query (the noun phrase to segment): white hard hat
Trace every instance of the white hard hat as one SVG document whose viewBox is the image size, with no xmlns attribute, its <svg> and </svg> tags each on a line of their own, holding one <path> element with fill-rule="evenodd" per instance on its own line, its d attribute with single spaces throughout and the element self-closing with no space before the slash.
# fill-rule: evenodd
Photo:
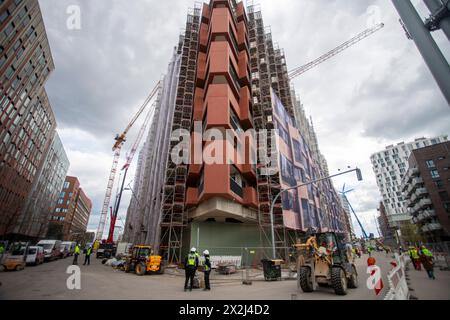
<svg viewBox="0 0 450 320">
<path fill-rule="evenodd" d="M 191 252 L 196 252 L 197 251 L 195 247 L 193 247 L 192 249 L 191 247 Z"/>
<path fill-rule="evenodd" d="M 209 255 L 209 251 L 207 250 L 206 250 L 202 253 L 205 255 Z"/>
</svg>

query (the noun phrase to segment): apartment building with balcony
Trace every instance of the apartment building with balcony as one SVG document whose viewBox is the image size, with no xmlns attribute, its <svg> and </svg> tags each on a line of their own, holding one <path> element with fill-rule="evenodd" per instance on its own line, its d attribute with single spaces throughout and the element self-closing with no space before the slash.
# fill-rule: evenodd
<svg viewBox="0 0 450 320">
<path fill-rule="evenodd" d="M 450 142 L 445 142 L 412 151 L 409 161 L 409 167 L 407 172 L 402 181 L 402 191 L 404 195 L 406 205 L 412 217 L 412 222 L 417 225 L 423 237 L 426 242 L 438 242 L 450 240 Z"/>
<path fill-rule="evenodd" d="M 371 161 L 374 172 L 376 176 L 376 180 L 387 215 L 390 228 L 394 228 L 399 229 L 402 224 L 411 220 L 411 216 L 408 212 L 403 193 L 401 189 L 402 181 L 403 177 L 406 173 L 408 168 L 408 161 L 412 151 L 416 149 L 422 148 L 448 141 L 448 137 L 444 135 L 433 138 L 420 138 L 408 143 L 402 142 L 395 145 L 388 146 L 382 151 L 376 153 L 371 156 Z"/>
</svg>

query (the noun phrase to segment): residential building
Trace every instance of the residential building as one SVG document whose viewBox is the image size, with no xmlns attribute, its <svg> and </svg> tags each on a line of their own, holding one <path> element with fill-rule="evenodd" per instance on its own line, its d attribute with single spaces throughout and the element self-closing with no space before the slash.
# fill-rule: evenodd
<svg viewBox="0 0 450 320">
<path fill-rule="evenodd" d="M 55 210 L 49 215 L 50 224 L 49 226 L 48 237 L 57 238 L 63 240 L 81 240 L 85 235 L 92 207 L 92 203 L 81 187 L 78 178 L 69 176 L 66 176 L 63 186 L 58 198 Z"/>
<path fill-rule="evenodd" d="M 409 168 L 403 180 L 402 190 L 404 195 L 409 212 L 412 216 L 412 222 L 418 226 L 421 234 L 426 242 L 437 242 L 450 241 L 450 142 L 445 142 L 422 148 L 412 151 L 409 161 Z"/>
<path fill-rule="evenodd" d="M 59 136 L 56 131 L 50 149 L 46 155 L 44 163 L 39 172 L 32 188 L 31 194 L 28 198 L 20 217 L 19 222 L 16 227 L 15 234 L 20 235 L 22 239 L 28 238 L 34 241 L 44 238 L 47 234 L 48 222 L 48 213 L 54 211 L 56 206 L 58 197 L 64 182 L 70 164 Z"/>
<path fill-rule="evenodd" d="M 211 248 L 267 247 L 271 245 L 270 230 L 270 202 L 282 189 L 326 176 L 326 161 L 320 153 L 314 129 L 290 85 L 284 53 L 274 45 L 271 35 L 264 26 L 259 8 L 251 4 L 246 11 L 243 3 L 232 0 L 212 0 L 207 4 L 197 5 L 189 12 L 185 30 L 181 37 L 161 86 L 153 122 L 145 145 L 140 154 L 123 238 L 134 243 L 147 243 L 159 247 L 165 258 L 172 262 L 180 261 L 183 255 L 190 247 Z M 276 203 L 274 213 L 275 247 L 279 256 L 287 258 L 289 246 L 304 236 L 308 230 L 334 231 L 345 236 L 350 234 L 340 200 L 330 180 L 301 187 L 286 193 Z M 255 131 L 278 129 L 276 136 L 268 135 L 259 139 L 246 133 Z M 263 161 L 265 156 L 281 154 L 270 165 Z M 182 161 L 173 158 L 179 147 L 182 151 Z M 229 249 L 226 254 L 240 254 L 240 250 Z M 205 160 L 205 155 L 212 157 L 215 161 Z"/>
<path fill-rule="evenodd" d="M 34 191 L 39 184 L 39 189 L 48 188 L 41 184 L 46 179 L 39 173 L 44 171 L 55 133 L 56 121 L 45 90 L 44 85 L 54 67 L 53 61 L 39 5 L 37 0 L 5 0 L 0 2 L 0 236 L 8 238 L 35 237 L 42 233 L 33 226 L 20 230 L 22 222 L 28 225 L 30 221 L 40 220 L 41 214 L 36 212 L 31 212 L 25 207 L 36 199 Z M 38 229 L 45 230 L 46 226 L 42 225 Z M 32 217 L 23 217 L 23 214 L 30 214 Z M 45 179 L 39 182 L 39 177 Z"/>
<path fill-rule="evenodd" d="M 379 211 L 379 215 L 377 218 L 378 222 L 379 230 L 383 239 L 383 243 L 388 246 L 394 247 L 397 243 L 397 237 L 396 230 L 391 228 L 389 225 L 388 219 L 384 205 L 384 204 L 381 200 L 380 203 L 378 210 Z"/>
<path fill-rule="evenodd" d="M 402 179 L 406 172 L 408 167 L 408 160 L 410 155 L 413 150 L 448 141 L 448 137 L 443 135 L 435 138 L 421 138 L 409 143 L 402 142 L 395 145 L 388 146 L 382 151 L 376 153 L 371 156 L 371 160 L 374 172 L 376 176 L 376 181 L 379 188 L 388 219 L 389 227 L 399 229 L 402 224 L 411 220 L 411 217 L 406 209 L 404 197 L 401 188 Z"/>
</svg>

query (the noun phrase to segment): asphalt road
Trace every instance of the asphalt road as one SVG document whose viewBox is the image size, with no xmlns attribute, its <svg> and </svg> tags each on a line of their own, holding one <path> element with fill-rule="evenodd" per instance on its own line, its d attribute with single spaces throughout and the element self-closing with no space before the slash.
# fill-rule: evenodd
<svg viewBox="0 0 450 320">
<path fill-rule="evenodd" d="M 237 276 L 235 281 L 220 279 L 212 273 L 212 292 L 206 292 L 197 289 L 191 292 L 183 292 L 184 283 L 183 269 L 177 276 L 172 274 L 139 276 L 122 272 L 101 264 L 100 260 L 93 258 L 90 266 L 80 265 L 81 275 L 81 289 L 69 290 L 66 283 L 70 275 L 66 272 L 72 261 L 71 258 L 47 263 L 35 267 L 31 266 L 22 271 L 0 272 L 0 299 L 4 300 L 15 299 L 63 299 L 100 300 L 104 299 L 137 300 L 252 300 L 326 300 L 330 299 L 345 300 L 376 300 L 382 299 L 386 291 L 387 284 L 386 275 L 390 267 L 389 263 L 392 258 L 380 253 L 375 256 L 382 271 L 385 287 L 379 296 L 375 295 L 374 291 L 367 288 L 366 283 L 367 278 L 366 269 L 367 255 L 357 260 L 357 268 L 359 276 L 359 288 L 350 290 L 347 296 L 337 296 L 331 288 L 319 288 L 315 293 L 303 293 L 297 286 L 296 281 L 288 280 L 275 282 L 253 281 L 253 285 L 242 285 L 242 281 Z"/>
</svg>

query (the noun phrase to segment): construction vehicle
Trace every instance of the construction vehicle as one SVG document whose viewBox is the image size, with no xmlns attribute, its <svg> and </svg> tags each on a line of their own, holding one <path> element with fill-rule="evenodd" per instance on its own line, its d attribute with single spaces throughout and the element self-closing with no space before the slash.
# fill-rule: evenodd
<svg viewBox="0 0 450 320">
<path fill-rule="evenodd" d="M 3 261 L 4 271 L 13 270 L 19 271 L 24 269 L 26 265 L 26 260 L 29 244 L 30 243 L 24 242 L 16 242 L 11 245 L 9 252 L 6 256 Z"/>
<path fill-rule="evenodd" d="M 104 242 L 100 244 L 96 252 L 96 257 L 97 259 L 101 258 L 105 258 L 107 259 L 112 258 L 115 254 L 116 247 L 115 247 L 113 243 L 110 243 Z"/>
<path fill-rule="evenodd" d="M 298 261 L 298 269 L 297 276 L 298 286 L 305 292 L 312 292 L 316 290 L 318 286 L 328 286 L 332 287 L 337 295 L 346 295 L 349 288 L 358 288 L 358 277 L 351 248 L 351 245 L 346 245 L 334 232 L 327 232 L 312 234 L 304 244 L 296 244 Z"/>
<path fill-rule="evenodd" d="M 134 271 L 136 275 L 142 276 L 146 274 L 164 274 L 164 268 L 162 262 L 162 257 L 157 255 L 153 255 L 153 250 L 152 246 L 138 245 L 132 248 L 131 255 L 127 257 L 124 266 L 124 271 L 127 273 Z"/>
</svg>

